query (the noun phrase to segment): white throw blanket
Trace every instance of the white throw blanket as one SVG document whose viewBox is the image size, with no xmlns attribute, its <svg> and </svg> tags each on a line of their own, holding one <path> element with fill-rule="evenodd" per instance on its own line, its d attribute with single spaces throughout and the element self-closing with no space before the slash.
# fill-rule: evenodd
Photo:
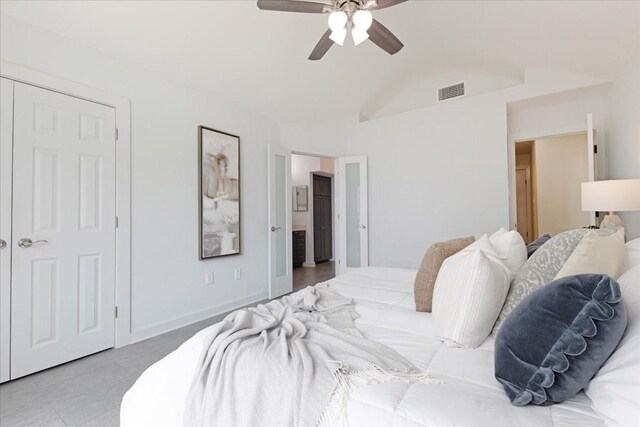
<svg viewBox="0 0 640 427">
<path fill-rule="evenodd" d="M 303 296 L 287 296 L 256 307 L 233 312 L 213 328 L 205 339 L 204 350 L 199 360 L 188 398 L 184 420 L 186 426 L 307 426 L 330 425 L 336 417 L 336 398 L 339 406 L 344 404 L 351 384 L 388 379 L 428 380 L 426 375 L 417 373 L 412 365 L 405 358 L 386 346 L 363 338 L 353 322 L 357 315 L 354 302 L 326 288 L 312 288 Z M 333 395 L 334 404 L 329 405 Z"/>
</svg>

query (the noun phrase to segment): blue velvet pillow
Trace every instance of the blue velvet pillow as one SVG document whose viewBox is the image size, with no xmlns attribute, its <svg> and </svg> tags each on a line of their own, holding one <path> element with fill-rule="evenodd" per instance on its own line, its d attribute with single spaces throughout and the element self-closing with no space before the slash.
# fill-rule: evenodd
<svg viewBox="0 0 640 427">
<path fill-rule="evenodd" d="M 547 241 L 551 238 L 550 234 L 545 233 L 537 239 L 526 246 L 527 250 L 527 257 L 529 258 L 537 250 Z"/>
<path fill-rule="evenodd" d="M 495 374 L 513 405 L 542 404 L 559 403 L 573 396 L 583 389 L 613 352 L 624 334 L 627 322 L 627 317 L 618 283 L 608 275 L 596 274 L 584 274 L 558 279 L 534 291 L 515 308 L 503 323 L 495 343 Z"/>
</svg>

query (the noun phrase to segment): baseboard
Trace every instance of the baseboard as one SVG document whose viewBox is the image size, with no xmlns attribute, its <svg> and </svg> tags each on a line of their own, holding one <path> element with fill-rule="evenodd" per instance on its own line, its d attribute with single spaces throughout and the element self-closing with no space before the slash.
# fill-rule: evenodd
<svg viewBox="0 0 640 427">
<path fill-rule="evenodd" d="M 314 262 L 304 262 L 303 265 L 303 267 L 311 268 L 316 267 L 316 263 Z"/>
<path fill-rule="evenodd" d="M 179 317 L 136 331 L 130 332 L 130 337 L 129 344 L 131 344 L 145 340 L 200 321 L 205 320 L 214 316 L 246 306 L 268 298 L 267 293 L 261 292 L 223 304 L 183 316 Z"/>
</svg>

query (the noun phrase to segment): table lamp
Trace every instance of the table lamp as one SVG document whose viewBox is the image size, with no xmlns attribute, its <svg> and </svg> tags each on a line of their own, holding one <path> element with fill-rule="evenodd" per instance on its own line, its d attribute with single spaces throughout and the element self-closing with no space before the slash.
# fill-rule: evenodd
<svg viewBox="0 0 640 427">
<path fill-rule="evenodd" d="M 621 219 L 615 212 L 622 211 L 640 211 L 640 179 L 623 179 L 619 180 L 610 180 L 587 182 L 581 183 L 581 191 L 582 211 L 608 211 L 600 226 L 602 228 L 615 228 L 623 226 Z"/>
</svg>

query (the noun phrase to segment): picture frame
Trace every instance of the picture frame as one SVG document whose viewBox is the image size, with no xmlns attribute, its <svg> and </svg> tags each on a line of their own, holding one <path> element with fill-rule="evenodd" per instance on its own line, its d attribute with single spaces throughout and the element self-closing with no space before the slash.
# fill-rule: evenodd
<svg viewBox="0 0 640 427">
<path fill-rule="evenodd" d="M 240 137 L 235 135 L 204 126 L 198 126 L 198 184 L 199 234 L 199 259 L 202 260 L 232 255 L 239 255 L 241 251 L 241 207 L 240 154 Z"/>
</svg>

